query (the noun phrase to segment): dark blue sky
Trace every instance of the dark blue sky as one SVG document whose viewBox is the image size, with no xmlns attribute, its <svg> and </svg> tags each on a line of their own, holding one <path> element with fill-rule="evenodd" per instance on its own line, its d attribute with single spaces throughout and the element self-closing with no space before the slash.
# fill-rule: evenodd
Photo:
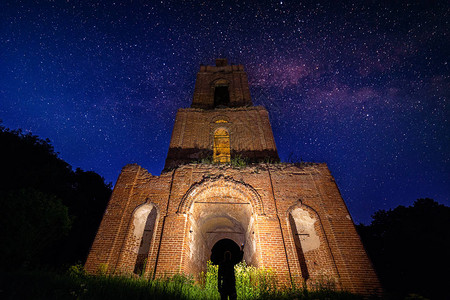
<svg viewBox="0 0 450 300">
<path fill-rule="evenodd" d="M 264 105 L 269 111 L 278 150 L 283 161 L 291 159 L 327 163 L 356 222 L 368 223 L 375 210 L 411 204 L 416 198 L 429 197 L 450 206 L 450 145 L 449 106 L 450 78 L 449 67 L 450 47 L 449 30 L 450 8 L 447 1 L 359 1 L 342 3 L 335 1 L 301 4 L 297 1 L 127 1 L 6 1 L 0 3 L 0 118 L 6 127 L 23 130 L 51 140 L 60 157 L 76 167 L 97 172 L 109 182 L 115 182 L 122 167 L 129 163 L 138 163 L 155 175 L 160 175 L 168 148 L 176 110 L 190 105 L 199 64 L 213 64 L 216 57 L 227 57 L 229 62 L 243 64 L 248 73 L 254 105 Z"/>
</svg>

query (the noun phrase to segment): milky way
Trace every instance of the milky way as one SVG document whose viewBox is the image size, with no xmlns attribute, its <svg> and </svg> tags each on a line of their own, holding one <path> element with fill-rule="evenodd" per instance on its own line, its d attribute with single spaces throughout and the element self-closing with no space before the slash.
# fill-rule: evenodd
<svg viewBox="0 0 450 300">
<path fill-rule="evenodd" d="M 75 167 L 95 171 L 114 184 L 122 167 L 129 163 L 138 163 L 156 176 L 161 172 L 167 152 L 176 109 L 190 106 L 196 74 L 201 64 L 213 64 L 216 57 L 227 57 L 230 63 L 243 64 L 248 73 L 253 103 L 268 108 L 280 158 L 284 161 L 310 161 L 327 163 L 356 222 L 367 222 L 376 210 L 411 204 L 418 198 L 429 197 L 450 206 L 449 56 L 449 5 L 444 1 L 374 1 L 370 4 L 360 1 L 348 4 L 320 2 L 301 4 L 296 1 L 127 1 L 122 3 L 110 1 L 2 1 L 0 8 L 0 117 L 6 127 L 23 130 L 51 140 L 60 157 Z"/>
</svg>

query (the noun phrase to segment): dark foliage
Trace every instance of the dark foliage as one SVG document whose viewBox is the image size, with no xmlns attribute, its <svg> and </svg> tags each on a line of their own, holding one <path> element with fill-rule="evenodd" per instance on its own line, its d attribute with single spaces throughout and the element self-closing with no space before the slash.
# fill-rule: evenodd
<svg viewBox="0 0 450 300">
<path fill-rule="evenodd" d="M 357 228 L 365 246 L 385 289 L 396 297 L 402 297 L 407 294 L 413 293 L 434 299 L 446 299 L 450 296 L 447 284 L 448 278 L 447 274 L 450 267 L 450 208 L 439 204 L 433 200 L 426 198 L 415 201 L 414 205 L 409 207 L 399 206 L 392 210 L 387 211 L 383 210 L 378 211 L 372 216 L 373 220 L 369 226 L 359 224 Z"/>
<path fill-rule="evenodd" d="M 20 131 L 13 131 L 0 127 L 0 164 L 2 168 L 0 175 L 0 218 L 8 221 L 2 222 L 2 233 L 0 243 L 5 251 L 17 254 L 14 260 L 6 258 L 2 260 L 2 268 L 13 268 L 26 264 L 32 266 L 42 265 L 59 266 L 85 260 L 111 193 L 111 185 L 105 183 L 103 178 L 94 172 L 86 172 L 79 169 L 73 171 L 70 165 L 58 157 L 48 139 L 43 140 L 31 134 L 25 134 Z M 34 234 L 35 228 L 39 228 L 39 236 L 43 237 L 48 233 L 55 233 L 44 243 L 31 255 L 22 248 L 35 240 L 39 240 Z M 62 217 L 64 209 L 68 212 L 71 227 L 69 231 L 67 220 Z M 8 246 L 3 246 L 7 240 Z"/>
<path fill-rule="evenodd" d="M 0 238 L 2 246 L 0 248 L 0 265 L 4 266 L 9 265 L 13 266 L 29 264 L 43 256 L 43 252 L 68 233 L 71 225 L 67 207 L 62 204 L 61 200 L 52 195 L 48 195 L 30 188 L 12 191 L 7 194 L 0 195 L 0 226 L 3 230 L 0 231 Z"/>
</svg>

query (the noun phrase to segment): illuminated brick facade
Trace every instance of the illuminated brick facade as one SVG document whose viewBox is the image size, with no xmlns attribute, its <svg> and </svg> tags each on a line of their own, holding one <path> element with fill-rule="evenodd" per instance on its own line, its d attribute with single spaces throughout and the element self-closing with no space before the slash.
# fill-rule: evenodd
<svg viewBox="0 0 450 300">
<path fill-rule="evenodd" d="M 103 268 L 113 274 L 134 273 L 154 277 L 180 273 L 197 275 L 205 269 L 213 247 L 219 240 L 230 239 L 239 245 L 245 243 L 244 260 L 250 265 L 273 268 L 281 284 L 313 285 L 318 282 L 334 282 L 337 288 L 365 294 L 381 291 L 379 282 L 359 238 L 345 204 L 333 178 L 325 164 L 293 164 L 277 163 L 278 157 L 267 112 L 264 108 L 252 106 L 246 77 L 242 66 L 228 66 L 225 60 L 218 60 L 215 66 L 202 66 L 197 78 L 192 108 L 178 110 L 165 169 L 160 176 L 153 176 L 138 165 L 125 165 L 117 182 L 85 266 L 92 274 Z M 229 146 L 232 163 L 236 157 L 247 158 L 248 165 L 212 163 L 218 151 L 225 154 Z M 220 128 L 220 139 L 226 139 L 217 142 L 217 132 Z"/>
</svg>

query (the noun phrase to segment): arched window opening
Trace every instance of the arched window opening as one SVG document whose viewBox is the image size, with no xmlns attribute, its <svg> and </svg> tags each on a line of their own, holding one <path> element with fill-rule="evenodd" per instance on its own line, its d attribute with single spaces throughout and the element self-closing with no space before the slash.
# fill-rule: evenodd
<svg viewBox="0 0 450 300">
<path fill-rule="evenodd" d="M 213 161 L 216 163 L 226 163 L 230 162 L 230 138 L 229 134 L 227 130 L 223 128 L 220 128 L 215 131 L 214 136 L 213 157 Z"/>
<path fill-rule="evenodd" d="M 144 211 L 142 217 L 142 214 L 136 214 L 135 219 L 143 218 L 142 223 L 145 219 L 145 215 L 148 214 L 145 222 L 145 226 L 138 226 L 137 227 L 135 223 L 135 227 L 139 232 L 136 233 L 141 236 L 137 257 L 134 270 L 134 273 L 140 275 L 144 271 L 151 246 L 157 215 L 155 207 L 150 210 Z"/>
<path fill-rule="evenodd" d="M 289 215 L 289 220 L 291 228 L 295 246 L 298 259 L 303 279 L 305 280 L 309 279 L 309 274 L 303 249 L 302 247 L 301 238 L 302 233 L 299 233 L 297 228 L 293 217 L 291 213 Z"/>
<path fill-rule="evenodd" d="M 230 100 L 228 86 L 224 86 L 220 85 L 221 86 L 216 86 L 214 90 L 214 105 L 215 107 L 220 106 L 229 106 Z"/>
</svg>

